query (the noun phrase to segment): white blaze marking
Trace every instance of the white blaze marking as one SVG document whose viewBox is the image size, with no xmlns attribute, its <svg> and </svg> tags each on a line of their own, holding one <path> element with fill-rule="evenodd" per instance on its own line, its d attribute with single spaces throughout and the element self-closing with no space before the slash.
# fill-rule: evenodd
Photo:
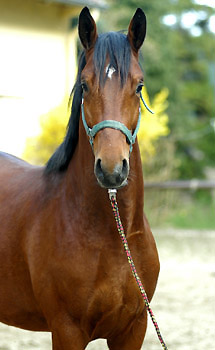
<svg viewBox="0 0 215 350">
<path fill-rule="evenodd" d="M 113 74 L 116 70 L 114 67 L 109 64 L 106 68 L 106 72 L 109 79 L 112 79 L 112 76 Z"/>
</svg>

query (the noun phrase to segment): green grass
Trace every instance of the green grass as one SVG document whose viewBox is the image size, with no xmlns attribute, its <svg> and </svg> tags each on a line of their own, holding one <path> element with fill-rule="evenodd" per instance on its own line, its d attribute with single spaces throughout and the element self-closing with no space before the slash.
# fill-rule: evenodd
<svg viewBox="0 0 215 350">
<path fill-rule="evenodd" d="M 156 227 L 172 227 L 186 229 L 202 229 L 215 230 L 215 198 L 213 193 L 201 191 L 194 193 L 174 191 L 159 191 L 152 193 L 148 191 L 145 196 L 145 211 L 151 226 Z"/>
<path fill-rule="evenodd" d="M 215 207 L 214 203 L 208 204 L 209 205 L 204 205 L 201 203 L 197 202 L 190 205 L 186 206 L 180 209 L 175 213 L 171 214 L 171 212 L 170 211 L 170 215 L 167 219 L 167 224 L 170 226 L 178 228 L 201 229 L 214 229 L 215 231 Z"/>
</svg>

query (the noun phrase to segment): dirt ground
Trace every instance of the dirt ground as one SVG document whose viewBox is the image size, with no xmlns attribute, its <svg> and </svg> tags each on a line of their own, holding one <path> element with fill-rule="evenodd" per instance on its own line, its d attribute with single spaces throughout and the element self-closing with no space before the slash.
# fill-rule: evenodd
<svg viewBox="0 0 215 350">
<path fill-rule="evenodd" d="M 200 349 L 211 350 L 215 350 L 215 231 L 192 231 L 170 230 L 154 230 L 159 252 L 161 263 L 161 271 L 156 293 L 151 305 L 169 350 L 195 350 Z M 41 333 L 24 331 L 15 328 L 0 324 L 0 350 L 51 350 L 51 338 L 49 333 Z M 153 350 L 161 349 L 154 329 L 149 319 L 147 334 L 142 348 Z M 106 350 L 107 346 L 105 340 L 97 340 L 88 345 L 87 350 Z"/>
</svg>

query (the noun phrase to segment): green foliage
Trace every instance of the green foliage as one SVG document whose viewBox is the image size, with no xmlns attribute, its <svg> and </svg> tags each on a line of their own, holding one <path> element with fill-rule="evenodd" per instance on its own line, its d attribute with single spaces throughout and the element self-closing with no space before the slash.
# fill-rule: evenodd
<svg viewBox="0 0 215 350">
<path fill-rule="evenodd" d="M 145 88 L 143 88 L 142 93 L 144 100 L 148 104 L 155 114 L 153 115 L 146 109 L 142 102 L 141 103 L 142 116 L 141 120 L 140 127 L 138 134 L 138 139 L 142 161 L 144 164 L 148 162 L 151 156 L 153 156 L 156 152 L 156 142 L 161 136 L 165 136 L 169 134 L 168 123 L 168 116 L 165 111 L 168 106 L 167 99 L 169 93 L 167 89 L 164 89 L 155 96 L 151 105 L 149 99 L 147 92 Z"/>
<path fill-rule="evenodd" d="M 66 127 L 68 119 L 68 104 L 65 99 L 60 106 L 53 109 L 45 115 L 41 116 L 40 121 L 40 126 L 41 130 L 40 134 L 34 137 L 27 139 L 26 145 L 23 156 L 24 159 L 36 165 L 42 165 L 46 163 L 55 150 L 63 140 L 66 131 Z"/>
</svg>

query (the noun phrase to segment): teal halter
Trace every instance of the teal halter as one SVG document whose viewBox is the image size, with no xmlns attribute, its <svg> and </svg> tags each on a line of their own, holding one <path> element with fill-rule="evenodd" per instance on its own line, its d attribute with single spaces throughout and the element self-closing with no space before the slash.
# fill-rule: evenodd
<svg viewBox="0 0 215 350">
<path fill-rule="evenodd" d="M 118 121 L 114 120 L 105 120 L 101 122 L 98 123 L 91 128 L 88 126 L 86 120 L 84 110 L 84 98 L 82 97 L 81 109 L 82 119 L 83 124 L 87 134 L 89 137 L 89 141 L 93 149 L 93 145 L 94 139 L 97 133 L 101 130 L 105 128 L 110 128 L 114 129 L 119 130 L 126 136 L 127 141 L 130 146 L 130 154 L 132 151 L 133 145 L 135 142 L 138 131 L 140 126 L 141 116 L 141 107 L 139 107 L 139 115 L 136 127 L 133 134 L 132 133 L 124 124 Z M 140 92 L 140 97 L 144 105 L 149 112 L 153 114 L 153 113 L 150 109 L 146 104 L 143 98 L 141 93 Z"/>
</svg>

